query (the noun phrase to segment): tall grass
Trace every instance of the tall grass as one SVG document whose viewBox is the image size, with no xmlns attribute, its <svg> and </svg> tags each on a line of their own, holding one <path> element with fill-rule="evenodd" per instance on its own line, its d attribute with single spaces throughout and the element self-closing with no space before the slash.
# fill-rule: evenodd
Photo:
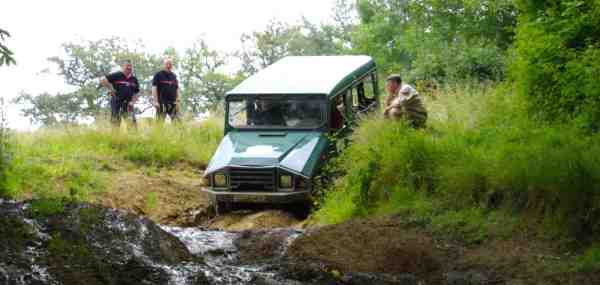
<svg viewBox="0 0 600 285">
<path fill-rule="evenodd" d="M 439 93 L 435 98 L 429 97 L 427 101 L 430 116 L 427 130 L 414 130 L 399 122 L 386 121 L 377 116 L 364 121 L 352 138 L 353 142 L 337 161 L 335 167 L 345 173 L 324 198 L 323 206 L 315 215 L 324 223 L 336 223 L 355 217 L 399 213 L 431 225 L 435 229 L 460 235 L 476 241 L 482 239 L 492 231 L 509 232 L 519 228 L 531 229 L 543 235 L 585 241 L 600 233 L 600 135 L 586 133 L 568 124 L 549 125 L 536 122 L 529 118 L 523 100 L 506 87 L 452 87 Z"/>
<path fill-rule="evenodd" d="M 0 197 L 6 192 L 6 177 L 7 169 L 9 168 L 11 159 L 11 151 L 9 141 L 9 131 L 7 127 L 6 120 L 4 100 L 3 98 L 0 98 Z"/>
<path fill-rule="evenodd" d="M 77 200 L 87 200 L 92 193 L 104 191 L 112 173 L 126 167 L 143 167 L 147 166 L 158 167 L 182 163 L 201 168 L 205 167 L 221 138 L 223 133 L 221 120 L 210 119 L 198 124 L 186 123 L 171 125 L 156 124 L 149 122 L 139 125 L 137 129 L 115 129 L 103 124 L 88 126 L 82 126 L 45 129 L 16 135 L 13 161 L 7 173 L 7 195 L 16 198 L 40 197 L 47 198 L 61 198 L 66 197 Z"/>
</svg>

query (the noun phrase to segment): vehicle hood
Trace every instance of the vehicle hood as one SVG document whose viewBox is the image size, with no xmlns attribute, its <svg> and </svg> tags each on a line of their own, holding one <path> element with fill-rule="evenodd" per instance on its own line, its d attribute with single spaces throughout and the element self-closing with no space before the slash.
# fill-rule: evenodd
<svg viewBox="0 0 600 285">
<path fill-rule="evenodd" d="M 232 166 L 255 167 L 277 167 L 305 177 L 310 177 L 314 175 L 322 154 L 327 148 L 327 138 L 325 134 L 321 132 L 287 131 L 289 132 L 251 132 L 231 131 L 224 137 L 212 158 L 205 173 L 209 174 L 221 169 Z"/>
</svg>

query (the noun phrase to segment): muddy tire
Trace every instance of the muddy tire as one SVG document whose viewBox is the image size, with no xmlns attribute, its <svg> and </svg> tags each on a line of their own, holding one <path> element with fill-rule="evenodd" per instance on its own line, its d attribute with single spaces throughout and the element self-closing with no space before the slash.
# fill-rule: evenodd
<svg viewBox="0 0 600 285">
<path fill-rule="evenodd" d="M 288 211 L 289 211 L 296 217 L 300 219 L 305 219 L 309 216 L 311 209 L 312 204 L 311 206 L 310 200 L 305 202 L 301 202 L 293 204 L 289 206 L 288 207 Z"/>
<path fill-rule="evenodd" d="M 213 205 L 215 212 L 216 216 L 222 215 L 232 211 L 234 210 L 234 204 L 231 202 L 214 202 Z"/>
</svg>

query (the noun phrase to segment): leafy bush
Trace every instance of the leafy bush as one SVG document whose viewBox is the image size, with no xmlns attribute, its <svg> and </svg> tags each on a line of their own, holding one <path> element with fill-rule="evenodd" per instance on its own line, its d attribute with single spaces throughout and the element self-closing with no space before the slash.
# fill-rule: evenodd
<svg viewBox="0 0 600 285">
<path fill-rule="evenodd" d="M 395 213 L 404 213 L 414 218 L 431 223 L 436 227 L 475 241 L 485 236 L 489 226 L 495 224 L 515 225 L 504 212 L 510 212 L 540 223 L 540 227 L 533 223 L 534 228 L 550 236 L 583 237 L 600 230 L 600 195 L 600 135 L 590 136 L 568 125 L 546 125 L 533 122 L 528 116 L 523 99 L 508 88 L 456 88 L 440 93 L 437 100 L 428 99 L 427 105 L 430 113 L 428 130 L 414 130 L 398 122 L 391 122 L 375 117 L 364 122 L 353 136 L 353 142 L 336 163 L 336 167 L 345 173 L 326 196 L 317 216 L 324 222 L 335 223 L 354 217 Z"/>
<path fill-rule="evenodd" d="M 575 269 L 583 271 L 592 271 L 600 269 L 600 246 L 593 246 L 589 248 L 580 256 L 577 259 Z"/>
<path fill-rule="evenodd" d="M 429 81 L 444 83 L 468 80 L 477 81 L 502 80 L 504 76 L 506 51 L 513 41 L 516 13 L 513 1 L 502 0 L 460 1 L 442 1 L 434 0 L 412 1 L 382 0 L 359 0 L 356 5 L 361 22 L 354 30 L 352 40 L 354 52 L 368 54 L 374 57 L 383 73 L 393 73 L 402 72 L 409 81 Z"/>
<path fill-rule="evenodd" d="M 498 81 L 504 79 L 505 69 L 505 56 L 506 52 L 493 44 L 474 42 L 469 43 L 459 42 L 448 45 L 437 42 L 422 47 L 417 51 L 413 64 L 414 68 L 408 71 L 406 76 L 410 81 L 443 82 L 461 82 L 465 80 L 486 81 Z"/>
<path fill-rule="evenodd" d="M 600 120 L 600 82 L 597 78 L 600 71 L 600 4 L 596 1 L 565 0 L 549 2 L 545 1 L 521 0 L 516 2 L 520 12 L 516 41 L 514 47 L 514 58 L 510 68 L 512 78 L 517 83 L 519 92 L 530 99 L 530 110 L 542 118 L 553 121 L 575 119 L 580 126 L 598 129 Z"/>
</svg>

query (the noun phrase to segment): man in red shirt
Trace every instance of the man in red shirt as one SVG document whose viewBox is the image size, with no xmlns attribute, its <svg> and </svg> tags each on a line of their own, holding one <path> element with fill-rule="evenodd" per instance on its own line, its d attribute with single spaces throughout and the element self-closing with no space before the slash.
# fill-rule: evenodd
<svg viewBox="0 0 600 285">
<path fill-rule="evenodd" d="M 111 122 L 116 125 L 120 124 L 122 116 L 134 111 L 133 108 L 138 98 L 138 94 L 140 90 L 138 80 L 133 74 L 133 67 L 131 61 L 125 61 L 122 66 L 122 71 L 112 73 L 102 78 L 100 82 L 102 86 L 107 88 L 111 97 L 110 106 L 111 104 Z"/>
</svg>

